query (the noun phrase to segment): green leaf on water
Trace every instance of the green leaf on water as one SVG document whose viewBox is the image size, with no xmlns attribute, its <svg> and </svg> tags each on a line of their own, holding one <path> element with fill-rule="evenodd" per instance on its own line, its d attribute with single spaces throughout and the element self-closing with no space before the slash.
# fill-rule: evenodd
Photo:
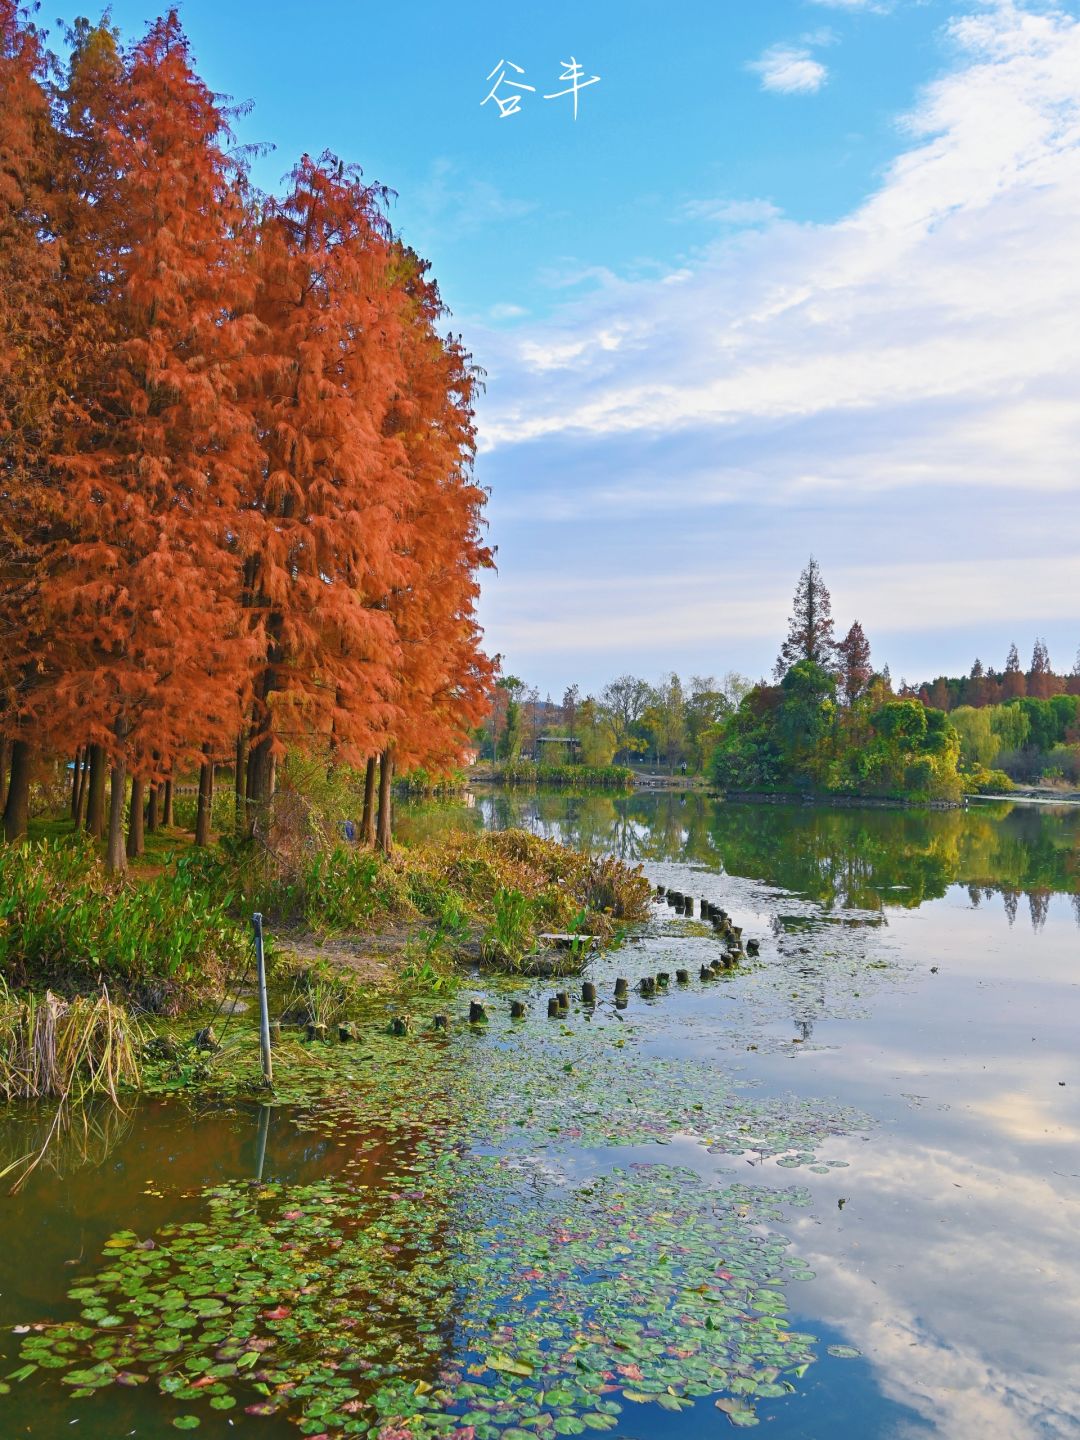
<svg viewBox="0 0 1080 1440">
<path fill-rule="evenodd" d="M 499 1372 L 528 1377 L 534 1374 L 534 1366 L 504 1354 L 495 1354 L 487 1357 L 486 1364 L 488 1368 Z"/>
</svg>

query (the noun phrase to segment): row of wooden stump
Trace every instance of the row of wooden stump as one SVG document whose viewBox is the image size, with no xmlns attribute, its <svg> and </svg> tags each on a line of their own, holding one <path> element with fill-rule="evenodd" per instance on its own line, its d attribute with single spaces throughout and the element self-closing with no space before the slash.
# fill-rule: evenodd
<svg viewBox="0 0 1080 1440">
<path fill-rule="evenodd" d="M 750 938 L 743 949 L 742 928 L 735 926 L 727 912 L 706 898 L 700 897 L 700 917 L 712 923 L 718 935 L 729 947 L 721 957 L 700 966 L 699 979 L 705 983 L 738 967 L 744 954 L 753 958 L 759 954 L 759 941 Z M 686 916 L 695 916 L 695 902 L 693 897 L 657 884 L 656 896 Z M 669 990 L 672 979 L 670 972 L 663 971 L 651 976 L 643 976 L 634 988 L 643 997 L 650 998 Z M 561 1018 L 569 1012 L 570 998 L 568 991 L 560 991 L 547 999 L 548 1018 Z M 473 1025 L 482 1025 L 489 1020 L 486 1005 L 474 999 L 470 1004 L 468 1021 Z M 411 1032 L 411 1016 L 401 1015 L 392 1018 L 388 1027 L 390 1034 L 404 1036 Z M 617 1006 L 627 1004 L 631 983 L 621 976 L 614 981 L 614 998 Z M 599 1002 L 596 982 L 584 981 L 581 987 L 581 1003 L 589 1007 Z M 341 1022 L 337 1028 L 339 1042 L 348 1043 L 359 1038 L 351 1022 Z M 310 1040 L 325 1040 L 329 1037 L 326 1024 L 308 1023 L 306 1037 Z M 511 1019 L 525 1019 L 528 1012 L 524 1000 L 513 999 L 510 1008 Z M 445 1032 L 449 1027 L 449 1016 L 437 1013 L 432 1020 L 432 1029 Z M 677 986 L 689 985 L 691 977 L 688 969 L 680 968 L 675 971 L 674 979 Z M 280 1032 L 280 1026 L 275 1021 L 270 1030 Z"/>
<path fill-rule="evenodd" d="M 700 897 L 700 918 L 711 922 L 719 935 L 737 949 L 742 949 L 742 928 L 733 924 L 729 914 L 721 907 L 704 897 Z M 693 897 L 661 885 L 656 885 L 656 899 L 665 900 L 668 905 L 687 917 L 695 917 L 695 901 Z M 759 950 L 759 941 L 749 940 L 746 946 L 746 954 L 756 956 Z"/>
</svg>

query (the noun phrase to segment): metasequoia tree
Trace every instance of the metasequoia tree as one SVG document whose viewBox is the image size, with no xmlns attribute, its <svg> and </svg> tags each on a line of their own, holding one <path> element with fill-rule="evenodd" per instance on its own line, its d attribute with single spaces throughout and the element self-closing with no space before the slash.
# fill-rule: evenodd
<svg viewBox="0 0 1080 1440">
<path fill-rule="evenodd" d="M 142 779 L 159 778 L 162 768 L 203 755 L 205 747 L 227 748 L 239 725 L 238 675 L 244 675 L 252 641 L 241 621 L 233 559 L 241 483 L 260 460 L 249 414 L 235 399 L 246 327 L 240 318 L 251 291 L 244 251 L 236 236 L 243 217 L 242 199 L 224 146 L 229 137 L 221 110 L 194 71 L 174 12 L 153 25 L 118 77 L 108 71 L 110 109 L 107 120 L 85 105 L 100 153 L 104 219 L 92 194 L 85 197 L 95 216 L 93 240 L 107 321 L 81 386 L 89 398 L 60 455 L 74 539 L 51 559 L 43 586 L 56 629 L 51 652 L 57 676 L 43 720 L 57 748 L 74 736 L 102 746 L 110 760 L 112 789 L 108 852 L 110 867 L 121 868 L 125 857 L 119 838 L 127 768 Z"/>
<path fill-rule="evenodd" d="M 788 636 L 782 646 L 774 671 L 779 681 L 791 666 L 801 660 L 808 660 L 828 670 L 834 666 L 836 654 L 830 594 L 825 586 L 816 560 L 811 556 L 799 579 L 793 602 L 793 612 L 790 618 Z"/>
<path fill-rule="evenodd" d="M 1057 688 L 1048 650 L 1044 639 L 1037 637 L 1034 644 L 1031 664 L 1027 678 L 1027 692 L 1029 696 L 1039 699 L 1047 699 L 1054 694 Z"/>
<path fill-rule="evenodd" d="M 376 757 L 382 757 L 380 844 L 389 849 L 389 785 L 394 763 L 448 765 L 483 711 L 492 676 L 475 621 L 477 572 L 492 561 L 480 535 L 484 492 L 472 481 L 474 368 L 457 340 L 439 334 L 442 305 L 424 264 L 390 232 L 382 191 L 329 155 L 299 162 L 284 199 L 255 197 L 231 156 L 226 114 L 196 74 L 175 12 L 168 13 L 127 53 L 109 25 L 74 24 L 65 81 L 48 84 L 40 40 L 13 0 L 0 0 L 0 764 L 7 836 L 25 831 L 33 736 L 47 757 L 74 756 L 71 816 L 103 835 L 109 778 L 108 863 L 116 869 L 141 851 L 144 824 L 170 823 L 171 776 L 180 768 L 200 772 L 196 841 L 208 841 L 215 763 L 236 757 L 238 796 L 251 824 L 272 794 L 275 759 L 291 746 L 367 769 L 367 807 L 373 828 Z"/>
<path fill-rule="evenodd" d="M 1021 668 L 1017 647 L 1014 642 L 1010 647 L 1007 658 L 1001 686 L 1002 699 L 1006 700 L 1023 697 L 1027 694 L 1026 678 Z"/>
<path fill-rule="evenodd" d="M 474 482 L 469 468 L 474 449 L 473 401 L 476 373 L 458 340 L 439 336 L 436 325 L 445 311 L 424 263 L 409 250 L 398 248 L 399 269 L 409 305 L 400 334 L 404 375 L 385 419 L 385 433 L 396 441 L 404 466 L 406 500 L 401 513 L 398 582 L 387 595 L 386 606 L 395 628 L 400 654 L 392 723 L 380 759 L 380 801 L 376 840 L 384 851 L 390 847 L 389 783 L 395 764 L 444 768 L 460 755 L 468 730 L 482 719 L 495 668 L 481 652 L 474 610 L 479 591 L 476 573 L 494 562 L 480 535 L 484 494 Z"/>
<path fill-rule="evenodd" d="M 243 601 L 256 650 L 246 790 L 252 818 L 272 794 L 274 760 L 290 744 L 331 743 L 340 760 L 357 763 L 381 748 L 390 729 L 399 647 L 385 598 L 403 578 L 399 557 L 409 487 L 401 448 L 384 429 L 390 402 L 402 382 L 399 336 L 405 297 L 393 283 L 392 249 L 379 189 L 362 183 L 357 173 L 326 155 L 317 162 L 306 156 L 294 171 L 290 195 L 268 205 L 257 245 L 260 369 L 250 402 L 263 457 L 245 496 Z"/>
<path fill-rule="evenodd" d="M 26 833 L 34 729 L 27 711 L 27 699 L 38 683 L 37 653 L 45 625 L 39 594 L 41 550 L 48 533 L 49 459 L 61 396 L 56 342 L 60 253 L 56 241 L 49 190 L 59 166 L 59 146 L 44 85 L 45 58 L 39 36 L 15 0 L 0 0 L 0 598 L 0 767 L 4 772 L 4 833 L 9 841 Z"/>
</svg>

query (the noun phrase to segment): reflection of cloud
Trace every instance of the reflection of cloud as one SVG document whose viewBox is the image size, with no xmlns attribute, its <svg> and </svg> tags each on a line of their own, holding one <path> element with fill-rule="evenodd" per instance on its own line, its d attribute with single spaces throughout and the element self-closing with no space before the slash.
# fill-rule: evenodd
<svg viewBox="0 0 1080 1440">
<path fill-rule="evenodd" d="M 814 1314 L 843 1331 L 868 1357 L 885 1394 L 922 1414 L 948 1440 L 1045 1440 L 1078 1435 L 1080 1382 L 1080 1256 L 1076 1242 L 1078 1216 L 1074 1187 L 1008 1166 L 1008 1157 L 968 1159 L 946 1148 L 905 1148 L 902 1141 L 876 1137 L 872 1145 L 858 1148 L 846 1228 L 832 1234 L 848 1253 L 839 1253 L 823 1241 L 830 1231 L 814 1219 L 800 1217 L 795 1226 L 799 1250 L 817 1273 L 813 1299 Z M 858 1225 L 874 1234 L 876 1264 L 868 1264 L 867 1247 L 858 1242 Z M 888 1234 L 888 1252 L 879 1242 Z"/>
<path fill-rule="evenodd" d="M 747 68 L 761 76 L 762 89 L 785 94 L 812 94 L 821 89 L 828 76 L 827 68 L 812 57 L 806 48 L 783 45 L 776 45 L 765 51 L 758 60 L 750 63 Z"/>
<path fill-rule="evenodd" d="M 975 1111 L 994 1122 L 1007 1137 L 1023 1142 L 1077 1146 L 1080 1142 L 1080 1128 L 1063 1123 L 1052 1115 L 1048 1103 L 1044 1100 L 1024 1091 L 1008 1091 L 972 1106 Z"/>
</svg>

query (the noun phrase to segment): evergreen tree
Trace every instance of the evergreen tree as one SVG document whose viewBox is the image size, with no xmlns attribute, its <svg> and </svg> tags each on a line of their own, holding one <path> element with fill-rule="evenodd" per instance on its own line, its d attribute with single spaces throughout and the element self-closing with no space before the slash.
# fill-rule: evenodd
<svg viewBox="0 0 1080 1440">
<path fill-rule="evenodd" d="M 789 621 L 788 636 L 782 647 L 774 671 L 779 681 L 793 665 L 801 660 L 808 660 L 827 669 L 835 667 L 837 646 L 834 637 L 830 594 L 824 584 L 816 561 L 812 556 L 799 579 L 794 598 L 793 613 Z"/>
<path fill-rule="evenodd" d="M 1027 690 L 1025 676 L 1021 669 L 1017 647 L 1013 642 L 1009 650 L 1002 682 L 1002 700 L 1025 697 Z"/>
<path fill-rule="evenodd" d="M 852 705 L 864 692 L 872 674 L 870 646 L 860 623 L 857 619 L 837 647 L 837 655 L 839 660 L 841 689 L 848 705 Z"/>
<path fill-rule="evenodd" d="M 1044 639 L 1037 637 L 1034 644 L 1031 664 L 1027 679 L 1027 694 L 1037 699 L 1048 699 L 1054 692 L 1054 678 L 1048 650 Z"/>
</svg>

